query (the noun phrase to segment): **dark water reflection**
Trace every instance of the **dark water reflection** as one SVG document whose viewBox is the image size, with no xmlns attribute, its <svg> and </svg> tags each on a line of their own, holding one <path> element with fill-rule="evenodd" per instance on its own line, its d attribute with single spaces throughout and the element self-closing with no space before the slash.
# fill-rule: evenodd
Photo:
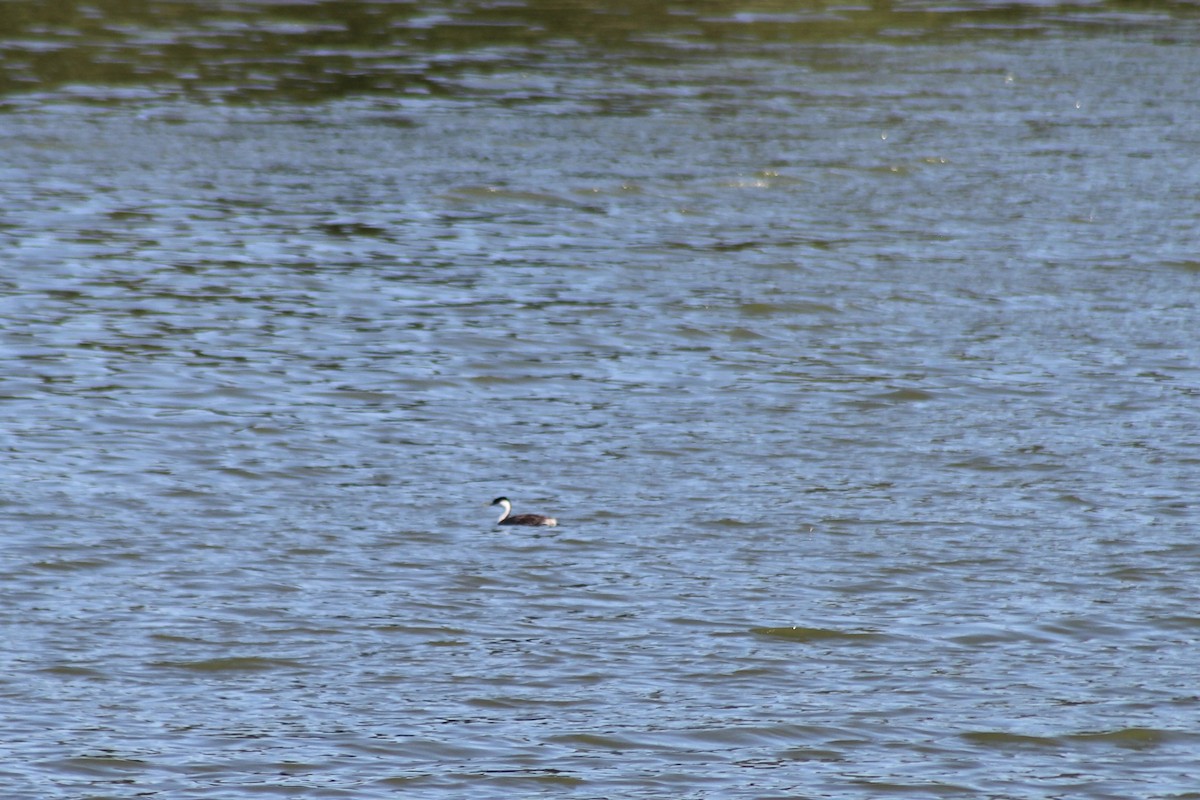
<svg viewBox="0 0 1200 800">
<path fill-rule="evenodd" d="M 251 794 L 461 797 L 1186 797 L 1195 792 L 1197 607 L 1196 468 L 1200 462 L 1195 55 L 1200 18 L 1191 4 L 800 4 L 10 3 L 0 6 L 0 465 L 0 627 L 0 754 L 4 797 L 241 797 Z M 487 502 L 499 493 L 561 520 L 555 531 L 496 531 Z"/>
<path fill-rule="evenodd" d="M 0 94 L 39 92 L 58 87 L 104 86 L 125 91 L 114 96 L 137 99 L 139 89 L 194 99 L 251 102 L 269 100 L 320 101 L 352 96 L 458 96 L 488 93 L 466 76 L 505 73 L 515 68 L 589 71 L 612 68 L 613 57 L 625 62 L 671 63 L 683 68 L 696 59 L 745 55 L 822 61 L 829 56 L 820 45 L 840 45 L 855 50 L 871 40 L 901 44 L 933 44 L 1001 38 L 1041 38 L 1061 31 L 1095 36 L 1149 29 L 1168 39 L 1179 35 L 1173 26 L 1200 16 L 1195 4 L 1178 2 L 1138 3 L 1133 14 L 1122 1 L 1075 4 L 884 2 L 853 4 L 818 2 L 590 2 L 572 1 L 505 3 L 319 2 L 274 3 L 228 2 L 9 2 L 0 18 L 4 57 L 0 62 Z M 515 87 L 492 87 L 500 95 Z"/>
</svg>

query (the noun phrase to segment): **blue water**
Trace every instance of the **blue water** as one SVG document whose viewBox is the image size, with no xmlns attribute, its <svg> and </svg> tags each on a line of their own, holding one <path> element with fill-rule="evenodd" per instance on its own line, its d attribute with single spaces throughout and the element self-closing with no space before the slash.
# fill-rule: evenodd
<svg viewBox="0 0 1200 800">
<path fill-rule="evenodd" d="M 1195 14 L 1176 6 L 808 8 L 551 11 L 532 5 L 445 9 L 357 4 L 130 10 L 100 7 L 92 17 L 19 16 L 0 32 L 10 56 L 0 74 L 0 446 L 4 451 L 0 782 L 9 797 L 437 797 L 1186 798 L 1197 794 L 1196 612 L 1197 312 Z M 495 528 L 491 498 L 504 494 L 522 511 L 556 515 L 556 529 Z"/>
</svg>

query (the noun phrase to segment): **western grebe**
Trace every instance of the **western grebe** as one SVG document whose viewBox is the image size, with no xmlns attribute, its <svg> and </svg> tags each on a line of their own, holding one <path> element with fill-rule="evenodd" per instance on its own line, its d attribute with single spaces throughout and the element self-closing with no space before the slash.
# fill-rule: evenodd
<svg viewBox="0 0 1200 800">
<path fill-rule="evenodd" d="M 497 497 L 490 505 L 499 505 L 503 508 L 503 512 L 497 522 L 498 525 L 554 526 L 558 523 L 555 518 L 534 514 L 522 514 L 510 516 L 512 507 L 510 501 L 505 497 Z"/>
</svg>

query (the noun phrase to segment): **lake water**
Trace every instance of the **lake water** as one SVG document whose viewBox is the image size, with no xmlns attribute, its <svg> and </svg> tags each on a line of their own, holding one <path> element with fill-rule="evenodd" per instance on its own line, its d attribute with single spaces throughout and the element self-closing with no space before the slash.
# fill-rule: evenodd
<svg viewBox="0 0 1200 800">
<path fill-rule="evenodd" d="M 0 783 L 7 798 L 473 797 L 676 798 L 1200 798 L 1200 517 L 1195 498 L 1200 459 L 1200 104 L 1200 11 L 1192 4 L 520 3 L 5 4 L 0 19 L 0 526 Z M 560 519 L 555 529 L 495 528 L 494 496 Z"/>
</svg>

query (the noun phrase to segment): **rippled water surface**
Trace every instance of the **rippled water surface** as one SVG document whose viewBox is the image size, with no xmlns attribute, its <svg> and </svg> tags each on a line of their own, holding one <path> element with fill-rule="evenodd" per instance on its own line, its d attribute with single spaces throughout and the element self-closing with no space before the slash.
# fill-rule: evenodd
<svg viewBox="0 0 1200 800">
<path fill-rule="evenodd" d="M 1195 102 L 1200 15 L 1194 4 L 546 4 L 4 3 L 0 33 L 0 408 L 2 412 L 0 782 L 9 798 L 253 797 L 902 798 L 1200 798 L 1195 766 L 1200 746 L 1200 552 L 1195 498 L 1199 461 L 1200 113 Z M 489 500 L 503 493 L 522 511 L 557 515 L 559 528 L 497 528 Z"/>
</svg>

